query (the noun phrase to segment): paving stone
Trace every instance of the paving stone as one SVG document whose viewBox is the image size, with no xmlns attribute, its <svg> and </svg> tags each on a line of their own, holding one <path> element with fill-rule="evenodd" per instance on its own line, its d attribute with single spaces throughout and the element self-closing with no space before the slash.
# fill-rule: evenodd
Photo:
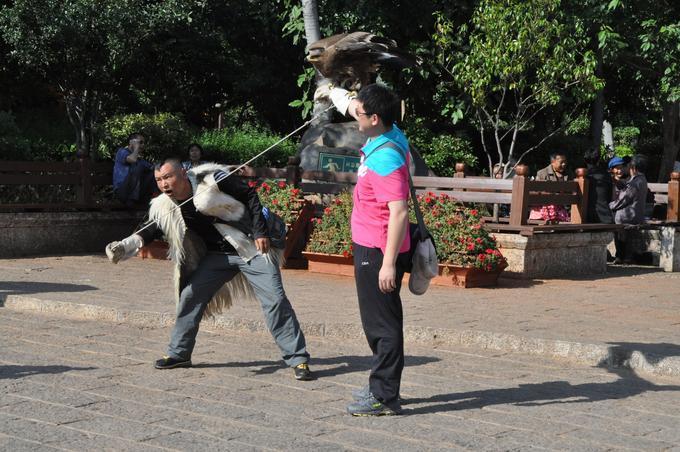
<svg viewBox="0 0 680 452">
<path fill-rule="evenodd" d="M 4 435 L 0 435 L 0 450 L 16 452 L 33 452 L 39 449 L 42 450 L 60 450 L 50 446 L 41 443 L 8 436 Z"/>
<path fill-rule="evenodd" d="M 94 403 L 104 401 L 104 398 L 83 393 L 82 391 L 68 388 L 43 385 L 28 382 L 30 383 L 21 388 L 12 390 L 11 395 L 15 397 L 22 396 L 22 400 L 30 400 L 53 403 L 61 405 L 65 405 L 76 408 L 88 406 Z"/>
<path fill-rule="evenodd" d="M 198 355 L 203 365 L 191 369 L 155 370 L 149 364 L 118 366 L 120 360 L 90 359 L 90 353 L 75 354 L 69 346 L 28 342 L 10 347 L 0 359 L 0 440 L 6 437 L 72 450 L 134 450 L 173 449 L 190 450 L 353 450 L 373 449 L 406 450 L 527 450 L 531 449 L 588 450 L 626 449 L 655 450 L 680 446 L 677 430 L 680 388 L 665 379 L 647 379 L 634 374 L 526 358 L 522 355 L 477 352 L 450 347 L 445 351 L 414 345 L 409 346 L 409 365 L 405 368 L 403 386 L 405 415 L 379 418 L 354 418 L 345 413 L 351 390 L 365 384 L 368 373 L 365 342 L 361 340 L 310 339 L 309 344 L 319 362 L 312 366 L 321 378 L 311 382 L 297 382 L 278 358 L 270 336 L 225 332 L 205 335 L 205 346 Z M 51 327 L 50 334 L 87 338 L 96 356 L 105 356 L 106 342 L 97 343 L 98 338 L 115 338 L 118 327 L 127 336 L 161 341 L 168 337 L 165 328 L 135 329 L 125 325 L 63 319 Z M 40 324 L 40 314 L 12 313 L 14 326 Z M 0 328 L 5 322 L 0 312 Z"/>
<path fill-rule="evenodd" d="M 210 438 L 199 434 L 184 432 L 176 432 L 166 435 L 160 436 L 144 441 L 144 445 L 155 445 L 170 449 L 181 450 L 199 450 L 203 452 L 219 452 L 227 450 L 238 443 L 226 440 L 215 437 Z"/>
<path fill-rule="evenodd" d="M 57 425 L 63 424 L 67 424 L 92 417 L 93 416 L 82 410 L 35 400 L 31 400 L 21 397 L 10 395 L 12 397 L 23 400 L 23 403 L 5 406 L 1 409 L 4 414 L 21 418 L 41 421 Z"/>
<path fill-rule="evenodd" d="M 100 416 L 78 421 L 68 424 L 70 428 L 114 438 L 136 441 L 140 441 L 175 432 L 176 430 L 157 424 L 147 424 L 140 420 L 133 421 L 117 418 L 105 416 Z"/>
</svg>

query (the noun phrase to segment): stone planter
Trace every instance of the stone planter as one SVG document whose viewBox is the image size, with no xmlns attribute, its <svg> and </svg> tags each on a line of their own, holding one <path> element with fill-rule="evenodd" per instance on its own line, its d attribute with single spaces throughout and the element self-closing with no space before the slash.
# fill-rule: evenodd
<svg viewBox="0 0 680 452">
<path fill-rule="evenodd" d="M 507 265 L 499 266 L 495 271 L 489 272 L 480 269 L 469 267 L 462 267 L 453 265 L 439 264 L 439 275 L 432 279 L 431 284 L 441 286 L 466 288 L 479 287 L 493 287 L 497 285 L 499 276 Z M 337 275 L 342 276 L 354 276 L 353 258 L 340 255 L 309 252 L 302 252 L 303 256 L 308 260 L 308 270 L 313 272 Z M 403 284 L 407 286 L 409 274 L 406 274 Z"/>
<path fill-rule="evenodd" d="M 309 224 L 310 220 L 313 216 L 314 212 L 314 207 L 310 202 L 305 200 L 297 214 L 295 221 L 291 224 L 287 224 L 288 228 L 286 236 L 286 246 L 283 253 L 284 261 L 284 268 L 304 268 L 304 261 L 301 257 L 301 252 L 305 248 L 310 229 Z"/>
<path fill-rule="evenodd" d="M 482 287 L 493 287 L 497 286 L 499 277 L 502 271 L 506 268 L 507 264 L 503 264 L 493 271 L 485 271 L 477 268 L 469 267 L 464 267 L 446 264 L 439 264 L 439 275 L 431 280 L 431 284 L 443 286 L 448 286 L 465 288 Z"/>
<path fill-rule="evenodd" d="M 143 259 L 153 259 L 168 260 L 168 251 L 169 247 L 167 242 L 159 240 L 155 240 L 150 243 L 142 247 L 138 252 L 137 256 Z"/>
<path fill-rule="evenodd" d="M 312 272 L 338 275 L 343 276 L 354 276 L 354 272 L 353 257 L 346 257 L 341 255 L 310 252 L 303 252 L 302 255 L 308 260 L 308 270 Z"/>
</svg>

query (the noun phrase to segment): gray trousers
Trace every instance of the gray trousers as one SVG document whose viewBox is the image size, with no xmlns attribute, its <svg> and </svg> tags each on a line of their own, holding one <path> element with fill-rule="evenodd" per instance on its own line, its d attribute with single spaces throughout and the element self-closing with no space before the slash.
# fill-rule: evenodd
<svg viewBox="0 0 680 452">
<path fill-rule="evenodd" d="M 288 366 L 294 367 L 309 360 L 304 337 L 294 311 L 285 293 L 279 267 L 259 254 L 247 263 L 238 255 L 215 253 L 208 253 L 201 261 L 198 267 L 191 276 L 187 286 L 181 291 L 176 322 L 172 332 L 167 354 L 172 358 L 185 360 L 191 357 L 203 312 L 213 296 L 222 285 L 234 277 L 240 271 L 252 286 L 262 308 L 267 326 L 281 351 L 283 359 Z"/>
</svg>

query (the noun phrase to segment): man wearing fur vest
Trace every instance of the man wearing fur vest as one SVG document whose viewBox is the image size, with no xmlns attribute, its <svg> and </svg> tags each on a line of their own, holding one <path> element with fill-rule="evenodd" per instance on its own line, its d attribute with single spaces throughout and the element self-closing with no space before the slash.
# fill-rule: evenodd
<svg viewBox="0 0 680 452">
<path fill-rule="evenodd" d="M 229 307 L 233 300 L 245 301 L 253 298 L 260 302 L 267 325 L 281 351 L 283 359 L 293 370 L 297 380 L 308 380 L 312 378 L 308 365 L 309 358 L 304 337 L 294 311 L 284 291 L 280 269 L 282 249 L 273 246 L 270 237 L 273 214 L 261 205 L 256 191 L 235 176 L 227 177 L 228 168 L 210 163 L 197 166 L 186 172 L 178 159 L 168 159 L 154 167 L 154 177 L 162 194 L 150 201 L 149 220 L 139 232 L 106 247 L 106 253 L 113 263 L 135 255 L 142 246 L 156 238 L 164 237 L 169 243 L 169 255 L 175 265 L 174 278 L 177 310 L 167 355 L 155 362 L 157 370 L 191 366 L 191 357 L 202 316 L 214 315 Z"/>
</svg>

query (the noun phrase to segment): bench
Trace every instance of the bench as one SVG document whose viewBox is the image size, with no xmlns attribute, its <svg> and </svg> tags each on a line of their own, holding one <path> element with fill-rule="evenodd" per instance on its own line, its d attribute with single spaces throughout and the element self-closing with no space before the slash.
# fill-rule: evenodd
<svg viewBox="0 0 680 452">
<path fill-rule="evenodd" d="M 668 183 L 649 183 L 648 187 L 654 195 L 654 207 L 653 212 L 663 214 L 651 218 L 642 224 L 625 226 L 629 232 L 628 237 L 634 250 L 634 253 L 642 262 L 661 267 L 664 271 L 671 272 L 680 271 L 680 173 L 673 172 Z"/>
<path fill-rule="evenodd" d="M 32 212 L 97 211 L 127 210 L 123 204 L 112 198 L 110 190 L 112 182 L 112 174 L 113 166 L 112 162 L 94 162 L 89 159 L 81 159 L 73 162 L 5 161 L 0 166 L 0 186 L 4 187 L 4 193 L 3 198 L 0 202 L 0 212 Z M 67 186 L 58 198 L 49 203 L 39 199 L 24 199 L 18 202 L 12 200 L 11 195 L 16 197 L 19 190 L 34 191 L 31 195 L 24 193 L 23 197 L 33 196 L 34 198 L 49 197 L 49 195 L 36 193 L 40 188 L 50 186 Z M 97 189 L 109 192 L 104 196 L 94 196 Z"/>
</svg>

